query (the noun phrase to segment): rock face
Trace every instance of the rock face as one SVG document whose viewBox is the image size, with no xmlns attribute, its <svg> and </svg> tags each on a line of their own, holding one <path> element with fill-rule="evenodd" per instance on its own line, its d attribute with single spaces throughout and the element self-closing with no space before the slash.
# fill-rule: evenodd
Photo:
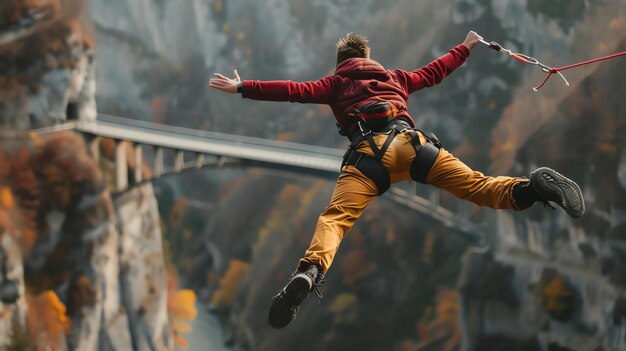
<svg viewBox="0 0 626 351">
<path fill-rule="evenodd" d="M 16 326 L 21 326 L 25 325 L 27 304 L 24 295 L 24 277 L 21 252 L 16 240 L 6 231 L 0 234 L 0 250 L 3 262 L 3 274 L 1 284 L 8 284 L 9 281 L 15 282 L 18 288 L 19 296 L 18 300 L 13 303 L 0 303 L 0 349 L 4 349 L 8 347 Z"/>
<path fill-rule="evenodd" d="M 92 202 L 96 206 L 105 206 L 113 211 L 106 217 L 96 221 L 97 227 L 89 229 L 87 226 L 83 245 L 88 248 L 90 268 L 80 270 L 91 283 L 93 296 L 84 296 L 85 299 L 93 299 L 92 304 L 84 306 L 72 316 L 71 346 L 76 350 L 121 350 L 136 349 L 169 350 L 173 349 L 173 340 L 170 328 L 166 300 L 168 292 L 163 257 L 159 219 L 154 194 L 150 183 L 132 189 L 111 199 L 108 193 L 102 193 L 104 202 Z M 76 288 L 81 290 L 79 277 Z"/>
<path fill-rule="evenodd" d="M 167 306 L 168 285 L 161 240 L 161 227 L 155 195 L 151 184 L 140 185 L 118 195 L 109 191 L 106 183 L 108 167 L 100 169 L 87 150 L 83 136 L 68 132 L 51 135 L 26 135 L 19 130 L 47 126 L 73 119 L 96 119 L 95 56 L 91 39 L 79 20 L 80 1 L 47 1 L 31 2 L 9 1 L 0 5 L 0 47 L 3 51 L 3 60 L 11 60 L 0 68 L 0 118 L 4 133 L 0 137 L 0 234 L 0 283 L 15 282 L 19 292 L 18 301 L 0 303 L 0 349 L 103 350 L 174 350 L 174 341 Z"/>
<path fill-rule="evenodd" d="M 2 42 L 1 46 L 4 53 L 3 73 L 0 88 L 3 92 L 0 102 L 0 108 L 3 113 L 0 122 L 5 126 L 21 129 L 35 128 L 61 122 L 67 119 L 92 119 L 96 118 L 95 91 L 95 68 L 93 46 L 90 36 L 78 18 L 75 2 L 68 1 L 58 8 L 48 6 L 55 1 L 43 1 L 39 3 L 24 3 L 16 6 L 18 15 L 26 16 L 33 12 L 39 13 L 38 20 L 21 22 L 11 25 L 0 26 Z M 5 11 L 1 16 L 8 16 Z"/>
<path fill-rule="evenodd" d="M 29 101 L 34 119 L 30 121 L 29 129 L 53 123 L 59 123 L 69 119 L 95 119 L 97 114 L 95 96 L 95 66 L 93 49 L 81 49 L 75 34 L 67 39 L 71 52 L 76 52 L 71 58 L 77 62 L 73 67 L 56 69 L 50 71 L 44 74 L 41 79 L 41 88 L 39 92 L 29 94 Z"/>
<path fill-rule="evenodd" d="M 117 225 L 121 235 L 118 249 L 119 255 L 119 278 L 122 303 L 128 316 L 132 344 L 135 349 L 166 350 L 172 350 L 174 341 L 171 333 L 166 302 L 168 293 L 161 239 L 161 230 L 157 205 L 154 193 L 151 184 L 146 184 L 119 195 L 114 202 L 118 220 Z M 123 350 L 125 347 L 119 347 L 115 350 Z"/>
<path fill-rule="evenodd" d="M 120 350 L 139 349 L 172 350 L 174 346 L 167 305 L 168 288 L 161 242 L 160 222 L 154 194 L 151 184 L 145 184 L 113 196 L 104 185 L 102 175 L 86 151 L 85 144 L 80 136 L 68 133 L 41 139 L 40 149 L 32 149 L 31 154 L 25 153 L 29 146 L 13 139 L 12 144 L 22 150 L 17 156 L 2 152 L 5 161 L 15 173 L 3 179 L 4 192 L 11 190 L 15 199 L 11 214 L 12 226 L 6 227 L 1 241 L 3 268 L 7 270 L 5 279 L 17 282 L 20 293 L 18 302 L 1 305 L 4 311 L 0 326 L 3 342 L 15 345 L 25 338 L 16 328 L 27 328 L 36 345 L 51 345 L 56 350 Z M 50 321 L 38 325 L 37 318 Z"/>
</svg>

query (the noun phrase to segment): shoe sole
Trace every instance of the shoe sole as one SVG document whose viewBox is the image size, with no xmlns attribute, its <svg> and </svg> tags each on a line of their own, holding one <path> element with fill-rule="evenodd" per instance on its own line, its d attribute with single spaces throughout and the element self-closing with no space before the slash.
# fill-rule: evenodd
<svg viewBox="0 0 626 351">
<path fill-rule="evenodd" d="M 565 177 L 559 173 L 547 167 L 543 167 L 536 170 L 533 174 L 531 183 L 535 191 L 547 200 L 556 203 L 564 209 L 569 216 L 576 218 L 581 217 L 585 211 L 584 199 L 580 188 L 575 182 Z"/>
<path fill-rule="evenodd" d="M 286 292 L 284 298 L 274 297 L 269 311 L 268 320 L 269 324 L 275 329 L 279 329 L 283 328 L 291 322 L 295 318 L 295 314 L 293 310 L 294 306 L 299 306 L 307 297 L 310 291 L 311 283 L 305 276 L 295 276 L 284 289 Z"/>
</svg>

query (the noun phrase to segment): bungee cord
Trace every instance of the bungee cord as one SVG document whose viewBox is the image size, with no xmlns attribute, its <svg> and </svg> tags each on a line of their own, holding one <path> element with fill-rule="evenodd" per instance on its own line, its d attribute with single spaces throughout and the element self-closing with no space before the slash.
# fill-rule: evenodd
<svg viewBox="0 0 626 351">
<path fill-rule="evenodd" d="M 597 62 L 614 58 L 621 56 L 626 55 L 626 51 L 621 52 L 585 61 L 561 67 L 550 67 L 540 62 L 535 58 L 524 54 L 513 52 L 503 47 L 495 41 L 490 42 L 480 39 L 480 42 L 492 49 L 506 55 L 525 63 L 538 66 L 547 75 L 543 81 L 537 86 L 532 88 L 536 93 L 540 88 L 544 86 L 549 79 L 554 74 L 558 74 L 563 80 L 566 86 L 570 85 L 564 75 L 559 72 L 562 71 L 573 68 Z"/>
</svg>

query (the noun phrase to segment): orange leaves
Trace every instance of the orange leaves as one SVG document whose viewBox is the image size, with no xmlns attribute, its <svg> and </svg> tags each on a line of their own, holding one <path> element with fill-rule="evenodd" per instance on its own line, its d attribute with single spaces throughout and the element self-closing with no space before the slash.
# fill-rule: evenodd
<svg viewBox="0 0 626 351">
<path fill-rule="evenodd" d="M 175 334 L 174 339 L 177 345 L 178 345 L 184 348 L 187 348 L 189 345 L 188 341 L 181 335 L 179 334 Z"/>
<path fill-rule="evenodd" d="M 11 191 L 9 187 L 5 186 L 1 187 L 0 188 L 0 203 L 3 208 L 9 209 L 13 208 L 14 204 L 13 196 Z"/>
<path fill-rule="evenodd" d="M 571 284 L 561 275 L 557 271 L 545 270 L 540 281 L 531 286 L 533 295 L 540 301 L 542 306 L 549 316 L 561 322 L 570 321 L 574 315 L 575 311 L 579 308 L 578 295 L 575 287 Z"/>
<path fill-rule="evenodd" d="M 568 308 L 566 301 L 574 294 L 567 287 L 564 282 L 559 276 L 555 276 L 543 289 L 544 303 L 547 310 L 551 312 L 559 313 Z"/>
<path fill-rule="evenodd" d="M 195 305 L 196 299 L 196 295 L 193 291 L 188 289 L 176 290 L 176 279 L 173 274 L 174 273 L 168 271 L 167 276 L 168 276 L 167 283 L 168 292 L 167 301 L 167 307 L 170 318 L 172 330 L 176 344 L 184 348 L 188 347 L 188 341 L 181 335 L 191 333 L 192 329 L 190 324 L 195 319 L 197 312 Z"/>
<path fill-rule="evenodd" d="M 174 291 L 170 290 L 167 299 L 167 308 L 169 312 L 172 330 L 176 344 L 185 348 L 189 346 L 189 344 L 182 334 L 187 334 L 191 333 L 191 323 L 196 317 L 197 312 L 195 304 L 196 302 L 196 295 L 192 290 L 184 289 L 182 290 Z"/>
<path fill-rule="evenodd" d="M 168 308 L 171 315 L 175 318 L 179 320 L 188 321 L 192 321 L 195 317 L 197 313 L 195 306 L 196 297 L 195 293 L 191 290 L 187 289 L 183 289 L 177 291 L 173 293 L 173 297 L 169 301 L 173 304 Z"/>
<path fill-rule="evenodd" d="M 68 331 L 70 327 L 70 321 L 66 314 L 66 308 L 53 291 L 47 290 L 35 296 L 27 296 L 28 309 L 27 320 L 29 333 L 33 338 L 37 340 L 37 344 L 48 346 L 50 350 L 54 350 L 63 349 L 65 342 L 65 335 Z"/>
<path fill-rule="evenodd" d="M 284 204 L 297 204 L 302 195 L 302 191 L 297 185 L 291 184 L 287 184 L 283 189 L 280 194 L 279 201 Z"/>
<path fill-rule="evenodd" d="M 8 186 L 1 186 L 0 189 L 0 233 L 7 231 L 12 231 L 14 225 L 13 224 L 11 216 L 10 211 L 14 206 L 14 200 L 12 192 Z"/>
<path fill-rule="evenodd" d="M 294 133 L 292 132 L 283 132 L 276 135 L 275 139 L 279 141 L 293 141 L 294 139 Z"/>
<path fill-rule="evenodd" d="M 170 313 L 173 333 L 174 333 L 175 342 L 180 346 L 184 348 L 188 347 L 188 341 L 181 335 L 191 333 L 192 329 L 190 323 L 195 319 L 197 312 L 195 307 L 196 295 L 192 290 L 184 289 L 174 292 L 172 297 L 167 299 L 174 305 L 168 306 Z"/>
<path fill-rule="evenodd" d="M 228 269 L 220 281 L 220 287 L 214 294 L 212 298 L 211 303 L 214 308 L 229 308 L 234 300 L 237 289 L 241 283 L 246 277 L 250 268 L 249 264 L 240 260 L 234 259 L 230 261 Z"/>
<path fill-rule="evenodd" d="M 191 320 L 190 321 L 186 321 L 186 320 L 182 321 L 179 319 L 172 319 L 172 322 L 171 320 L 173 330 L 178 334 L 187 334 L 192 332 L 192 329 L 189 323 Z"/>
<path fill-rule="evenodd" d="M 461 330 L 458 323 L 459 319 L 460 303 L 460 297 L 458 291 L 446 288 L 440 288 L 437 294 L 436 317 L 436 324 L 444 329 L 449 336 L 448 340 L 441 350 L 449 351 L 458 349 L 461 339 Z"/>
<path fill-rule="evenodd" d="M 458 323 L 459 303 L 459 292 L 451 289 L 442 288 L 437 292 L 436 319 L 437 322 L 448 326 L 450 330 L 454 330 L 458 328 L 457 323 Z"/>
<path fill-rule="evenodd" d="M 0 206 L 3 210 L 0 216 L 0 225 L 2 229 L 10 231 L 14 228 L 20 228 L 21 238 L 20 244 L 25 250 L 29 250 L 35 242 L 37 230 L 37 210 L 40 204 L 39 197 L 39 183 L 32 165 L 32 156 L 30 150 L 26 147 L 21 147 L 18 151 L 13 154 L 2 153 L 0 156 L 0 161 L 2 165 L 0 173 L 2 181 L 8 181 L 7 185 L 1 188 L 0 193 Z"/>
</svg>

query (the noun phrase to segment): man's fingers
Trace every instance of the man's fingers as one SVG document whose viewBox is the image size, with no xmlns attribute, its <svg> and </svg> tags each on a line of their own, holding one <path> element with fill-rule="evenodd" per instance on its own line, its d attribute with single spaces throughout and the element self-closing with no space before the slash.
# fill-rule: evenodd
<svg viewBox="0 0 626 351">
<path fill-rule="evenodd" d="M 223 75 L 218 73 L 214 73 L 214 75 L 220 78 L 225 79 L 230 79 L 228 78 Z"/>
<path fill-rule="evenodd" d="M 209 86 L 214 88 L 223 89 L 227 89 L 229 90 L 233 88 L 234 87 L 234 83 L 228 81 L 220 80 L 213 80 L 209 81 Z"/>
<path fill-rule="evenodd" d="M 240 76 L 238 74 L 237 70 L 235 69 L 234 68 L 233 75 L 236 81 L 239 81 L 237 82 L 241 81 Z"/>
<path fill-rule="evenodd" d="M 217 78 L 210 78 L 209 82 L 210 81 L 214 81 L 216 82 L 218 81 L 225 82 L 230 80 L 228 78 L 224 78 L 221 77 Z"/>
<path fill-rule="evenodd" d="M 216 85 L 228 85 L 228 82 L 223 80 L 213 79 L 212 78 L 209 82 L 209 84 Z"/>
<path fill-rule="evenodd" d="M 216 82 L 210 82 L 209 85 L 211 87 L 218 87 L 220 88 L 225 87 L 229 87 L 230 85 L 224 83 Z"/>
<path fill-rule="evenodd" d="M 216 89 L 225 91 L 229 89 L 229 87 L 227 86 L 217 85 L 209 84 L 209 87 Z"/>
<path fill-rule="evenodd" d="M 210 80 L 209 85 L 214 86 L 222 86 L 226 85 L 226 84 L 220 81 L 211 81 Z"/>
</svg>

